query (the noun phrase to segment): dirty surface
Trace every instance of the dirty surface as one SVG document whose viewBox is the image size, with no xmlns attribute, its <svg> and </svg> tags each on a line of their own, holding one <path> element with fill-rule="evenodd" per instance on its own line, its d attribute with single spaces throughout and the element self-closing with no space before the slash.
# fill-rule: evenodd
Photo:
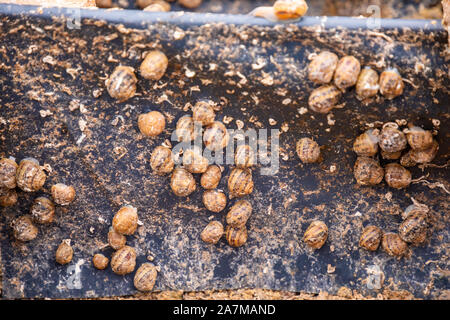
<svg viewBox="0 0 450 320">
<path fill-rule="evenodd" d="M 380 271 L 385 275 L 381 290 L 405 290 L 418 298 L 438 298 L 448 289 L 449 233 L 448 170 L 450 118 L 448 64 L 443 53 L 447 35 L 444 31 L 392 30 L 364 31 L 341 29 L 324 29 L 319 26 L 275 25 L 260 20 L 258 25 L 212 23 L 201 25 L 190 23 L 175 26 L 155 20 L 154 15 L 146 14 L 140 30 L 134 30 L 96 20 L 82 19 L 81 30 L 69 29 L 65 20 L 0 15 L 0 111 L 0 156 L 36 157 L 49 173 L 43 191 L 36 193 L 19 192 L 19 203 L 11 208 L 1 209 L 0 222 L 3 277 L 3 297 L 85 297 L 129 295 L 134 293 L 133 274 L 118 277 L 109 269 L 101 271 L 92 268 L 91 257 L 98 252 L 111 256 L 106 237 L 114 213 L 125 203 L 137 207 L 142 225 L 134 236 L 128 237 L 128 244 L 137 249 L 138 265 L 150 258 L 161 269 L 154 290 L 179 290 L 190 291 L 214 289 L 257 288 L 316 293 L 324 291 L 336 294 L 341 285 L 375 297 L 380 291 L 367 289 L 367 277 Z M 262 176 L 258 167 L 253 172 L 256 190 L 247 198 L 255 209 L 248 223 L 249 237 L 247 244 L 238 249 L 229 247 L 223 238 L 216 246 L 205 245 L 198 236 L 211 217 L 224 221 L 224 215 L 208 213 L 202 204 L 200 187 L 189 198 L 175 198 L 170 190 L 167 177 L 153 175 L 148 161 L 153 148 L 170 138 L 178 118 L 189 113 L 189 106 L 202 98 L 217 102 L 217 119 L 226 122 L 228 128 L 235 129 L 243 123 L 243 129 L 280 129 L 280 171 L 274 176 Z M 412 169 L 413 180 L 426 175 L 426 180 L 415 183 L 405 190 L 392 190 L 384 183 L 372 188 L 356 186 L 351 172 L 356 156 L 351 150 L 353 139 L 372 123 L 401 119 L 432 129 L 432 118 L 440 121 L 437 138 L 441 148 L 431 167 Z M 366 104 L 357 100 L 353 89 L 343 95 L 342 105 L 328 116 L 305 112 L 309 94 L 315 86 L 305 78 L 309 55 L 326 48 L 340 55 L 351 54 L 380 71 L 387 67 L 397 67 L 404 78 L 409 79 L 403 96 L 390 102 L 380 97 Z M 399 212 L 411 204 L 410 196 L 433 209 L 432 232 L 426 244 L 412 249 L 411 256 L 399 261 L 380 251 L 370 253 L 358 248 L 358 239 L 364 226 L 374 224 L 386 231 L 396 231 L 401 221 Z M 56 221 L 49 226 L 39 226 L 39 238 L 23 245 L 13 240 L 8 224 L 16 217 L 27 213 L 34 197 L 49 193 L 50 186 L 57 182 L 71 184 L 77 189 L 77 198 L 70 206 L 56 208 Z M 105 90 L 104 81 L 116 65 L 123 64 L 138 68 L 142 55 L 153 47 L 163 50 L 170 60 L 166 75 L 158 83 L 139 78 L 137 96 L 123 103 L 114 102 Z M 165 133 L 154 139 L 144 138 L 137 129 L 138 114 L 161 109 L 167 120 Z M 300 165 L 295 153 L 295 141 L 304 136 L 313 137 L 323 148 L 324 161 L 320 164 Z M 300 239 L 313 219 L 322 219 L 329 226 L 329 238 L 322 249 L 312 253 Z M 61 266 L 54 262 L 54 253 L 61 239 L 72 239 L 75 259 L 69 265 Z M 231 168 L 226 166 L 219 188 L 227 193 L 226 180 Z"/>
</svg>

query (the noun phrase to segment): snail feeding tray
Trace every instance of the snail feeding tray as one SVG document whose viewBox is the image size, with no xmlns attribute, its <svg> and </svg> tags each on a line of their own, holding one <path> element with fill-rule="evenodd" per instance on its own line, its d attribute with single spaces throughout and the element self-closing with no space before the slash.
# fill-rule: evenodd
<svg viewBox="0 0 450 320">
<path fill-rule="evenodd" d="M 134 295 L 133 274 L 118 276 L 109 269 L 96 271 L 91 262 L 93 255 L 100 252 L 110 257 L 113 251 L 107 245 L 107 235 L 113 215 L 122 205 L 130 204 L 137 208 L 141 225 L 126 243 L 136 249 L 138 266 L 149 259 L 160 268 L 154 290 L 175 290 L 194 291 L 212 289 L 258 288 L 317 293 L 324 290 L 334 294 L 342 286 L 373 296 L 385 289 L 410 291 L 417 298 L 437 298 L 448 289 L 448 251 L 449 233 L 448 170 L 450 111 L 448 64 L 444 52 L 448 37 L 438 21 L 382 19 L 375 30 L 370 20 L 357 18 L 309 17 L 286 25 L 243 15 L 198 14 L 177 12 L 153 13 L 129 10 L 56 9 L 0 4 L 0 157 L 35 157 L 46 170 L 47 180 L 42 190 L 35 193 L 20 192 L 16 206 L 1 209 L 0 220 L 1 265 L 3 273 L 3 298 L 55 298 Z M 170 139 L 178 118 L 190 113 L 189 106 L 202 99 L 211 99 L 220 109 L 215 117 L 232 130 L 241 122 L 244 129 L 279 129 L 279 171 L 273 175 L 262 175 L 260 164 L 253 170 L 254 192 L 245 198 L 253 204 L 253 213 L 248 223 L 248 241 L 243 247 L 231 248 L 223 238 L 215 246 L 201 242 L 200 232 L 212 217 L 223 222 L 225 215 L 207 212 L 202 203 L 201 187 L 187 198 L 174 197 L 167 178 L 153 174 L 149 162 L 152 149 Z M 433 130 L 433 119 L 440 121 L 437 138 L 440 150 L 432 165 L 411 168 L 414 181 L 407 189 L 390 189 L 384 182 L 374 187 L 357 186 L 352 173 L 356 156 L 352 150 L 353 139 L 372 124 L 403 119 Z M 315 86 L 307 80 L 306 71 L 310 54 L 328 49 L 340 56 L 350 54 L 379 71 L 395 66 L 405 80 L 404 94 L 392 100 L 385 100 L 380 96 L 367 104 L 357 100 L 353 88 L 342 95 L 340 107 L 327 116 L 307 110 L 308 96 Z M 359 248 L 358 241 L 363 228 L 371 223 L 386 231 L 396 231 L 401 221 L 400 212 L 412 203 L 411 197 L 430 207 L 433 217 L 429 237 L 423 246 L 411 247 L 411 256 L 397 260 L 381 250 L 369 252 Z M 26 243 L 15 242 L 9 224 L 14 218 L 27 213 L 35 196 L 49 194 L 50 186 L 58 182 L 74 185 L 77 193 L 75 201 L 65 207 L 57 206 L 55 222 L 47 226 L 39 225 L 38 238 Z M 163 50 L 169 60 L 167 72 L 160 81 L 148 81 L 138 76 L 137 95 L 122 103 L 114 101 L 105 89 L 105 80 L 119 64 L 138 68 L 143 53 L 153 48 Z M 137 115 L 157 109 L 166 116 L 166 130 L 156 138 L 146 138 L 138 132 Z M 322 145 L 323 163 L 301 165 L 295 153 L 295 142 L 306 135 Z M 311 252 L 301 239 L 306 229 L 315 218 L 324 221 L 329 228 L 329 238 L 321 249 Z M 71 264 L 61 266 L 55 262 L 55 251 L 63 239 L 71 239 L 74 254 Z M 226 165 L 219 188 L 228 193 L 226 182 L 232 167 Z M 226 211 L 232 206 L 234 199 L 227 204 Z"/>
</svg>

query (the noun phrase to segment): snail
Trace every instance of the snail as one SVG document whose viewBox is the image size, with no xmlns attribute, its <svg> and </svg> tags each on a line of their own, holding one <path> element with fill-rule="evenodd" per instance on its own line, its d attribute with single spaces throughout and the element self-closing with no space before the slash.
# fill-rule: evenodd
<svg viewBox="0 0 450 320">
<path fill-rule="evenodd" d="M 132 235 L 136 231 L 138 224 L 138 218 L 137 209 L 131 206 L 126 205 L 120 208 L 113 218 L 112 225 L 113 229 L 118 233 L 124 235 Z"/>
<path fill-rule="evenodd" d="M 194 121 L 192 117 L 186 115 L 182 117 L 177 121 L 175 133 L 177 138 L 179 142 L 188 142 L 194 140 L 197 136 L 197 131 L 195 130 L 195 126 Z"/>
<path fill-rule="evenodd" d="M 194 146 L 194 148 L 184 151 L 183 156 L 183 165 L 185 169 L 192 173 L 203 173 L 207 170 L 209 163 L 208 159 L 206 157 L 202 156 L 200 148 L 195 148 Z"/>
<path fill-rule="evenodd" d="M 102 254 L 95 254 L 93 257 L 92 262 L 95 268 L 99 270 L 105 270 L 109 263 L 109 259 Z"/>
<path fill-rule="evenodd" d="M 232 197 L 241 197 L 249 194 L 253 192 L 254 184 L 252 178 L 252 174 L 251 170 L 247 168 L 245 169 L 238 168 L 234 168 L 231 173 L 228 179 L 228 188 Z"/>
<path fill-rule="evenodd" d="M 218 151 L 224 148 L 228 145 L 230 137 L 227 129 L 224 124 L 218 121 L 214 121 L 214 122 L 206 127 L 204 132 L 203 139 L 205 146 L 210 150 L 214 151 Z"/>
<path fill-rule="evenodd" d="M 380 228 L 371 225 L 366 227 L 363 231 L 359 241 L 359 245 L 367 250 L 372 251 L 376 251 L 378 248 L 380 244 L 382 236 L 382 231 Z"/>
<path fill-rule="evenodd" d="M 54 219 L 55 207 L 52 201 L 45 197 L 39 197 L 34 200 L 34 201 L 30 211 L 31 216 L 34 222 L 41 224 L 47 224 L 53 222 Z"/>
<path fill-rule="evenodd" d="M 113 253 L 111 260 L 111 268 L 113 272 L 119 275 L 124 275 L 133 272 L 135 268 L 136 262 L 136 253 L 135 249 L 129 246 L 125 246 Z"/>
<path fill-rule="evenodd" d="M 108 242 L 111 248 L 115 249 L 113 250 L 118 250 L 122 248 L 126 245 L 126 238 L 124 235 L 117 232 L 112 228 L 110 228 L 110 229 L 107 236 L 108 236 Z"/>
<path fill-rule="evenodd" d="M 170 186 L 175 195 L 182 197 L 188 196 L 196 190 L 196 183 L 194 178 L 190 172 L 185 169 L 181 168 L 176 168 L 173 172 L 171 178 Z"/>
<path fill-rule="evenodd" d="M 4 188 L 13 189 L 16 187 L 16 174 L 18 167 L 17 163 L 13 160 L 9 158 L 1 158 L 0 161 L 0 188 Z"/>
<path fill-rule="evenodd" d="M 165 117 L 161 112 L 157 111 L 153 111 L 139 115 L 138 120 L 138 125 L 140 132 L 144 135 L 148 137 L 156 137 L 164 131 L 165 125 Z"/>
<path fill-rule="evenodd" d="M 248 220 L 251 215 L 252 211 L 252 206 L 250 202 L 246 200 L 239 200 L 231 207 L 226 217 L 226 222 L 231 226 L 235 228 L 240 228 L 244 226 Z"/>
<path fill-rule="evenodd" d="M 194 123 L 197 122 L 201 123 L 202 126 L 207 126 L 213 124 L 215 119 L 215 114 L 214 110 L 209 102 L 205 101 L 200 101 L 196 103 L 192 109 L 193 116 L 192 116 Z"/>
<path fill-rule="evenodd" d="M 427 221 L 429 208 L 427 206 L 414 204 L 407 208 L 403 214 L 404 220 L 399 227 L 399 237 L 406 242 L 416 245 L 420 244 L 426 240 L 428 224 Z"/>
<path fill-rule="evenodd" d="M 202 174 L 200 182 L 202 187 L 205 189 L 215 189 L 219 184 L 221 177 L 222 173 L 220 168 L 216 165 L 209 165 L 204 173 Z"/>
<path fill-rule="evenodd" d="M 308 101 L 308 105 L 311 110 L 315 112 L 325 114 L 331 111 L 336 105 L 339 101 L 341 97 L 342 93 L 333 85 L 328 84 L 317 88 L 312 91 L 309 97 Z"/>
<path fill-rule="evenodd" d="M 390 187 L 398 189 L 404 188 L 408 186 L 411 182 L 411 172 L 397 163 L 388 163 L 384 169 L 385 175 L 384 177 L 386 182 Z"/>
<path fill-rule="evenodd" d="M 323 246 L 327 239 L 328 235 L 328 229 L 325 223 L 317 220 L 312 222 L 305 232 L 303 238 L 307 245 L 314 249 L 319 249 Z"/>
<path fill-rule="evenodd" d="M 378 151 L 378 143 L 379 129 L 369 129 L 360 135 L 356 138 L 353 144 L 353 151 L 360 156 L 364 156 L 369 157 L 376 155 Z"/>
<path fill-rule="evenodd" d="M 338 61 L 338 56 L 331 52 L 327 51 L 323 51 L 315 56 L 311 61 L 308 66 L 308 76 L 309 80 L 317 84 L 326 84 L 330 83 L 333 77 Z"/>
<path fill-rule="evenodd" d="M 413 149 L 409 151 L 411 160 L 416 163 L 428 163 L 432 161 L 436 156 L 439 149 L 439 145 L 436 140 L 433 140 L 433 141 L 430 147 L 424 150 L 415 150 Z"/>
<path fill-rule="evenodd" d="M 134 285 L 136 289 L 142 292 L 147 292 L 152 290 L 155 284 L 157 276 L 157 269 L 153 264 L 149 263 L 143 263 L 137 270 L 134 277 Z"/>
<path fill-rule="evenodd" d="M 39 165 L 39 163 L 36 159 L 32 158 L 25 158 L 20 162 L 16 172 L 16 182 L 18 187 L 24 191 L 28 192 L 32 192 L 40 190 L 44 184 L 46 180 L 46 175 Z"/>
<path fill-rule="evenodd" d="M 380 92 L 383 96 L 389 100 L 391 100 L 403 93 L 404 83 L 397 69 L 389 69 L 382 72 L 379 79 L 379 88 Z"/>
<path fill-rule="evenodd" d="M 215 244 L 219 241 L 222 236 L 224 232 L 224 228 L 222 224 L 218 221 L 211 221 L 203 230 L 201 233 L 200 238 L 201 236 L 202 241 L 207 242 L 205 243 Z"/>
<path fill-rule="evenodd" d="M 68 239 L 64 239 L 58 247 L 56 251 L 55 256 L 56 262 L 63 265 L 71 262 L 73 257 L 73 249 L 70 243 L 72 242 Z"/>
<path fill-rule="evenodd" d="M 67 186 L 67 185 L 61 183 L 57 183 L 51 187 L 51 192 L 54 202 L 60 205 L 67 205 L 69 204 L 75 199 L 76 193 L 75 189 L 71 186 Z"/>
<path fill-rule="evenodd" d="M 9 207 L 14 205 L 17 203 L 18 197 L 17 193 L 15 189 L 11 189 L 3 187 L 0 187 L 0 206 L 5 207 Z"/>
<path fill-rule="evenodd" d="M 374 96 L 378 93 L 379 87 L 379 77 L 376 71 L 369 67 L 363 68 L 358 77 L 356 84 L 356 92 L 358 100 L 363 100 Z"/>
<path fill-rule="evenodd" d="M 13 230 L 13 234 L 16 239 L 20 241 L 25 242 L 30 241 L 36 238 L 38 233 L 38 228 L 33 224 L 31 219 L 30 216 L 26 215 L 18 218 L 14 220 L 11 224 L 11 226 Z"/>
<path fill-rule="evenodd" d="M 379 184 L 383 180 L 384 171 L 378 161 L 371 158 L 365 157 L 358 157 L 355 163 L 354 168 L 354 176 L 356 180 L 359 185 L 368 186 Z"/>
<path fill-rule="evenodd" d="M 308 8 L 307 4 L 305 0 L 277 0 L 272 7 L 266 6 L 256 8 L 248 14 L 257 17 L 261 17 L 273 22 L 278 22 L 282 21 L 291 22 L 299 19 L 306 14 Z"/>
<path fill-rule="evenodd" d="M 406 134 L 407 141 L 411 148 L 418 151 L 422 151 L 427 149 L 431 147 L 433 143 L 433 136 L 431 132 L 432 131 L 425 130 L 419 127 L 415 126 L 408 127 L 410 128 L 403 130 Z"/>
<path fill-rule="evenodd" d="M 244 168 L 251 167 L 256 163 L 254 150 L 248 145 L 239 145 L 236 150 L 234 161 L 235 161 L 235 165 L 239 168 Z"/>
<path fill-rule="evenodd" d="M 391 233 L 387 233 L 383 234 L 381 243 L 383 248 L 386 253 L 392 256 L 402 257 L 402 256 L 406 255 L 408 251 L 408 247 L 406 242 L 402 240 L 398 234 L 390 232 Z"/>
<path fill-rule="evenodd" d="M 361 69 L 360 62 L 353 56 L 344 56 L 338 61 L 336 69 L 334 75 L 334 83 L 336 87 L 342 91 L 344 91 L 348 88 L 354 86 L 357 82 Z"/>
<path fill-rule="evenodd" d="M 407 144 L 406 138 L 403 132 L 398 129 L 398 125 L 393 122 L 388 122 L 383 125 L 379 138 L 379 144 L 380 148 L 386 152 L 391 153 L 397 152 L 401 151 L 406 148 Z"/>
<path fill-rule="evenodd" d="M 165 175 L 173 171 L 174 166 L 174 162 L 171 151 L 169 148 L 162 146 L 157 146 L 153 151 L 151 156 L 150 163 L 153 172 L 159 175 Z"/>
<path fill-rule="evenodd" d="M 194 9 L 200 6 L 202 2 L 202 0 L 178 0 L 178 2 L 180 5 L 190 9 Z"/>
<path fill-rule="evenodd" d="M 158 50 L 153 50 L 148 53 L 145 57 L 143 61 L 140 66 L 140 74 L 143 78 L 151 80 L 158 80 L 162 78 L 165 73 L 168 66 L 168 59 L 164 53 Z M 160 5 L 164 11 L 170 11 L 170 6 L 168 3 L 164 2 L 166 6 L 163 5 L 161 6 L 162 1 L 156 4 Z"/>
<path fill-rule="evenodd" d="M 321 159 L 320 147 L 319 146 L 315 141 L 309 138 L 302 138 L 296 142 L 296 150 L 297 154 L 302 162 L 305 163 L 310 163 L 319 162 Z"/>
<path fill-rule="evenodd" d="M 243 245 L 247 242 L 248 237 L 248 233 L 246 228 L 245 226 L 240 228 L 234 228 L 231 226 L 227 226 L 225 233 L 226 233 L 225 237 L 229 245 L 233 247 L 239 247 Z"/>
<path fill-rule="evenodd" d="M 225 209 L 227 201 L 226 195 L 222 192 L 217 190 L 206 190 L 203 194 L 202 199 L 203 203 L 208 210 L 217 213 Z"/>
<path fill-rule="evenodd" d="M 106 88 L 110 96 L 115 99 L 119 102 L 123 102 L 131 98 L 135 95 L 137 79 L 134 72 L 134 68 L 127 66 L 117 66 L 113 72 L 110 76 L 105 82 Z"/>
</svg>

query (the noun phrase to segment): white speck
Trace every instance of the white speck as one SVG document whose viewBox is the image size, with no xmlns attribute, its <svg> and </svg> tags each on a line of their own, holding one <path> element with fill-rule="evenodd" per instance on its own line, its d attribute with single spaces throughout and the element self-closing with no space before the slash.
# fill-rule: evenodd
<svg viewBox="0 0 450 320">
<path fill-rule="evenodd" d="M 77 139 L 76 144 L 79 145 L 80 145 L 86 137 L 86 136 L 84 133 Z"/>
<path fill-rule="evenodd" d="M 357 211 L 354 215 L 355 217 L 359 217 L 362 216 L 361 212 Z"/>
</svg>

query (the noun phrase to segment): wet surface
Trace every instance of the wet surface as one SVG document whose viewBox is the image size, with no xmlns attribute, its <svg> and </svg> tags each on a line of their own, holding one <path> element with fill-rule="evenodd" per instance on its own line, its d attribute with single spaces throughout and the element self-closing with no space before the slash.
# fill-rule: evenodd
<svg viewBox="0 0 450 320">
<path fill-rule="evenodd" d="M 17 206 L 1 209 L 0 222 L 4 297 L 85 297 L 126 295 L 135 293 L 132 274 L 121 276 L 92 268 L 91 259 L 98 251 L 109 257 L 113 252 L 107 245 L 107 234 L 114 213 L 124 204 L 136 206 L 142 224 L 134 236 L 127 237 L 127 243 L 137 250 L 139 266 L 151 255 L 154 264 L 160 267 L 155 290 L 193 290 L 243 288 L 259 288 L 313 292 L 326 291 L 335 293 L 342 285 L 374 295 L 379 291 L 367 289 L 368 268 L 379 268 L 384 275 L 383 288 L 406 290 L 421 298 L 434 298 L 449 289 L 448 278 L 448 194 L 443 189 L 420 181 L 403 190 L 390 189 L 384 182 L 373 188 L 356 186 L 351 170 L 356 157 L 351 149 L 354 138 L 372 123 L 404 119 L 433 130 L 432 119 L 440 120 L 437 138 L 441 148 L 434 162 L 439 167 L 412 168 L 413 180 L 426 175 L 426 181 L 448 187 L 449 173 L 445 167 L 449 154 L 449 70 L 443 54 L 447 36 L 443 31 L 395 30 L 364 31 L 293 25 L 274 25 L 263 22 L 257 25 L 221 23 L 172 25 L 161 22 L 143 23 L 139 30 L 95 20 L 82 20 L 81 30 L 68 29 L 64 20 L 0 15 L 0 134 L 0 156 L 35 157 L 49 171 L 44 190 L 34 193 L 20 192 Z M 190 113 L 189 106 L 202 99 L 210 99 L 217 104 L 217 119 L 226 122 L 228 128 L 235 129 L 243 123 L 243 129 L 280 129 L 280 171 L 274 176 L 261 175 L 260 166 L 252 171 L 256 189 L 247 198 L 255 208 L 248 223 L 249 239 L 243 247 L 231 248 L 223 237 L 215 247 L 200 241 L 200 233 L 211 217 L 224 222 L 225 215 L 207 212 L 201 201 L 200 175 L 196 175 L 197 191 L 187 198 L 176 198 L 169 188 L 169 178 L 152 174 L 149 161 L 152 150 L 170 137 L 179 118 Z M 380 96 L 366 104 L 357 100 L 353 88 L 343 95 L 340 107 L 329 116 L 304 112 L 309 94 L 315 86 L 306 79 L 307 56 L 325 49 L 340 55 L 353 54 L 365 65 L 370 65 L 380 72 L 386 67 L 397 67 L 404 78 L 409 80 L 401 97 L 388 102 Z M 380 250 L 371 254 L 357 247 L 363 226 L 374 224 L 386 231 L 396 231 L 401 221 L 399 213 L 411 203 L 410 196 L 432 208 L 433 220 L 429 240 L 422 246 L 413 248 L 410 257 L 398 261 Z M 77 191 L 76 201 L 65 207 L 57 206 L 55 223 L 40 227 L 36 240 L 23 244 L 14 241 L 8 224 L 16 217 L 27 213 L 35 197 L 49 193 L 51 185 L 59 182 L 73 185 Z M 118 64 L 138 68 L 144 53 L 153 48 L 161 49 L 169 57 L 169 66 L 164 77 L 158 82 L 147 81 L 138 75 L 137 95 L 124 103 L 117 103 L 106 93 L 104 81 Z M 154 140 L 141 136 L 137 126 L 138 114 L 159 109 L 166 117 L 166 130 Z M 320 164 L 301 165 L 295 153 L 295 141 L 304 136 L 313 137 L 322 147 L 324 161 Z M 329 228 L 329 239 L 319 251 L 311 252 L 301 240 L 308 225 L 315 219 L 323 220 Z M 74 259 L 69 265 L 59 266 L 54 259 L 56 248 L 66 237 L 72 240 Z M 232 167 L 226 165 L 219 187 L 228 194 L 226 181 Z M 231 199 L 226 210 L 237 200 Z"/>
</svg>

